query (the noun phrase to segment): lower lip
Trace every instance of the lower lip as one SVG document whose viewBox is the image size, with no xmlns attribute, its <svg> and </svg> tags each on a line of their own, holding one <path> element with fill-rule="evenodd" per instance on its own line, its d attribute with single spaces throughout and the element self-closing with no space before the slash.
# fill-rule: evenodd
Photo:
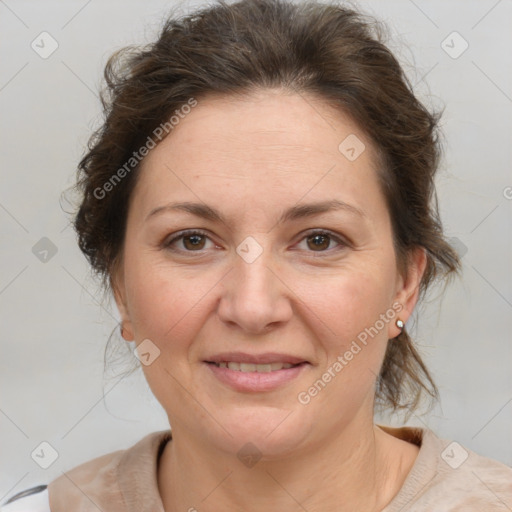
<svg viewBox="0 0 512 512">
<path fill-rule="evenodd" d="M 293 367 L 269 372 L 244 372 L 228 369 L 230 368 L 219 367 L 211 363 L 205 363 L 216 378 L 222 382 L 228 385 L 237 391 L 246 392 L 260 392 L 273 390 L 288 383 L 294 379 L 304 370 L 308 363 L 303 363 Z"/>
</svg>

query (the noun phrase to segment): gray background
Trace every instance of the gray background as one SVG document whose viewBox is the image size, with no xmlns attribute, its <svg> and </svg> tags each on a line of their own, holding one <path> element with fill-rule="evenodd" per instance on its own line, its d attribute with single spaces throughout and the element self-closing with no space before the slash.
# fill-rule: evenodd
<svg viewBox="0 0 512 512">
<path fill-rule="evenodd" d="M 101 119 L 97 91 L 107 56 L 126 44 L 152 41 L 171 3 L 162 1 L 29 1 L 1 0 L 0 5 L 0 43 L 1 175 L 0 204 L 1 237 L 0 312 L 1 316 L 0 499 L 33 485 L 49 482 L 63 471 L 95 456 L 132 445 L 149 432 L 168 428 L 167 416 L 151 394 L 141 372 L 123 379 L 115 375 L 124 368 L 114 364 L 103 379 L 103 353 L 106 340 L 116 325 L 117 312 L 101 295 L 77 246 L 60 194 L 73 183 L 75 169 L 90 133 Z M 443 123 L 446 139 L 446 153 L 437 182 L 443 222 L 463 257 L 463 279 L 454 282 L 441 301 L 434 298 L 417 313 L 416 339 L 441 390 L 441 404 L 428 415 L 411 417 L 409 424 L 430 426 L 442 437 L 454 440 L 484 455 L 512 464 L 512 397 L 511 374 L 512 282 L 511 278 L 512 246 L 511 212 L 512 56 L 512 1 L 444 1 L 398 0 L 354 3 L 388 23 L 393 37 L 391 47 L 403 62 L 418 95 L 430 106 L 446 106 Z M 59 453 L 47 470 L 39 467 L 30 455 L 45 440 Z M 58 42 L 58 49 L 45 60 L 30 47 L 45 30 Z M 32 251 L 43 236 L 51 240 L 58 250 L 43 263 Z M 457 58 L 452 57 L 462 49 L 463 41 L 449 34 L 456 30 L 470 46 Z M 402 419 L 396 416 L 384 420 L 398 426 Z M 440 46 L 445 39 L 450 47 L 451 56 Z M 180 5 L 184 12 L 196 4 L 185 2 Z"/>
</svg>

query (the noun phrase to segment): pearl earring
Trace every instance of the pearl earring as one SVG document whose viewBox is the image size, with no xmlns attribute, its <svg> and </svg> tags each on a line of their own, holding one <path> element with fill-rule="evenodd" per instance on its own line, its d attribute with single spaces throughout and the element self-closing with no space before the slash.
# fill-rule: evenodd
<svg viewBox="0 0 512 512">
<path fill-rule="evenodd" d="M 404 322 L 400 319 L 397 319 L 396 324 L 397 327 L 401 330 L 402 330 L 404 326 Z"/>
</svg>

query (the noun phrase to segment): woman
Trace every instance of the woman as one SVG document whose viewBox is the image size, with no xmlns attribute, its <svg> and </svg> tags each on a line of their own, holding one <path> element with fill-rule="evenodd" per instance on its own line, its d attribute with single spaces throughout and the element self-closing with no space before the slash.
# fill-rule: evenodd
<svg viewBox="0 0 512 512">
<path fill-rule="evenodd" d="M 166 411 L 172 430 L 151 433 L 132 447 L 84 463 L 49 483 L 13 497 L 2 510 L 102 510 L 112 512 L 261 510 L 354 511 L 510 510 L 512 469 L 418 427 L 391 428 L 374 424 L 375 405 L 414 410 L 424 392 L 435 399 L 438 391 L 404 327 L 416 305 L 435 278 L 445 278 L 459 270 L 458 256 L 445 240 L 433 198 L 433 181 L 438 161 L 437 116 L 428 112 L 414 95 L 398 63 L 359 13 L 332 5 L 264 0 L 244 0 L 230 5 L 220 3 L 179 20 L 169 20 L 156 43 L 129 56 L 114 56 L 105 69 L 110 95 L 105 104 L 106 118 L 80 165 L 80 188 L 84 195 L 75 220 L 80 248 L 113 293 L 121 315 L 123 339 L 137 343 L 137 353 L 151 390 Z"/>
</svg>

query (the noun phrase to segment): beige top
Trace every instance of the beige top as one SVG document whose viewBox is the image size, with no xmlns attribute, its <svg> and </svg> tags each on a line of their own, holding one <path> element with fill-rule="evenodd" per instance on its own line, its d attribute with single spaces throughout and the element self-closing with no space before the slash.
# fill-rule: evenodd
<svg viewBox="0 0 512 512">
<path fill-rule="evenodd" d="M 398 428 L 380 427 L 390 434 L 421 446 L 418 456 L 401 489 L 392 501 L 382 512 L 485 512 L 512 511 L 512 468 L 492 459 L 480 456 L 456 443 L 440 439 L 429 429 L 406 427 Z M 158 461 L 165 445 L 171 438 L 170 430 L 150 433 L 131 448 L 110 453 L 84 463 L 64 473 L 48 485 L 49 505 L 52 512 L 99 512 L 164 512 L 158 489 L 157 478 Z M 36 508 L 11 509 L 32 512 Z M 9 511 L 16 501 L 1 510 Z"/>
</svg>

